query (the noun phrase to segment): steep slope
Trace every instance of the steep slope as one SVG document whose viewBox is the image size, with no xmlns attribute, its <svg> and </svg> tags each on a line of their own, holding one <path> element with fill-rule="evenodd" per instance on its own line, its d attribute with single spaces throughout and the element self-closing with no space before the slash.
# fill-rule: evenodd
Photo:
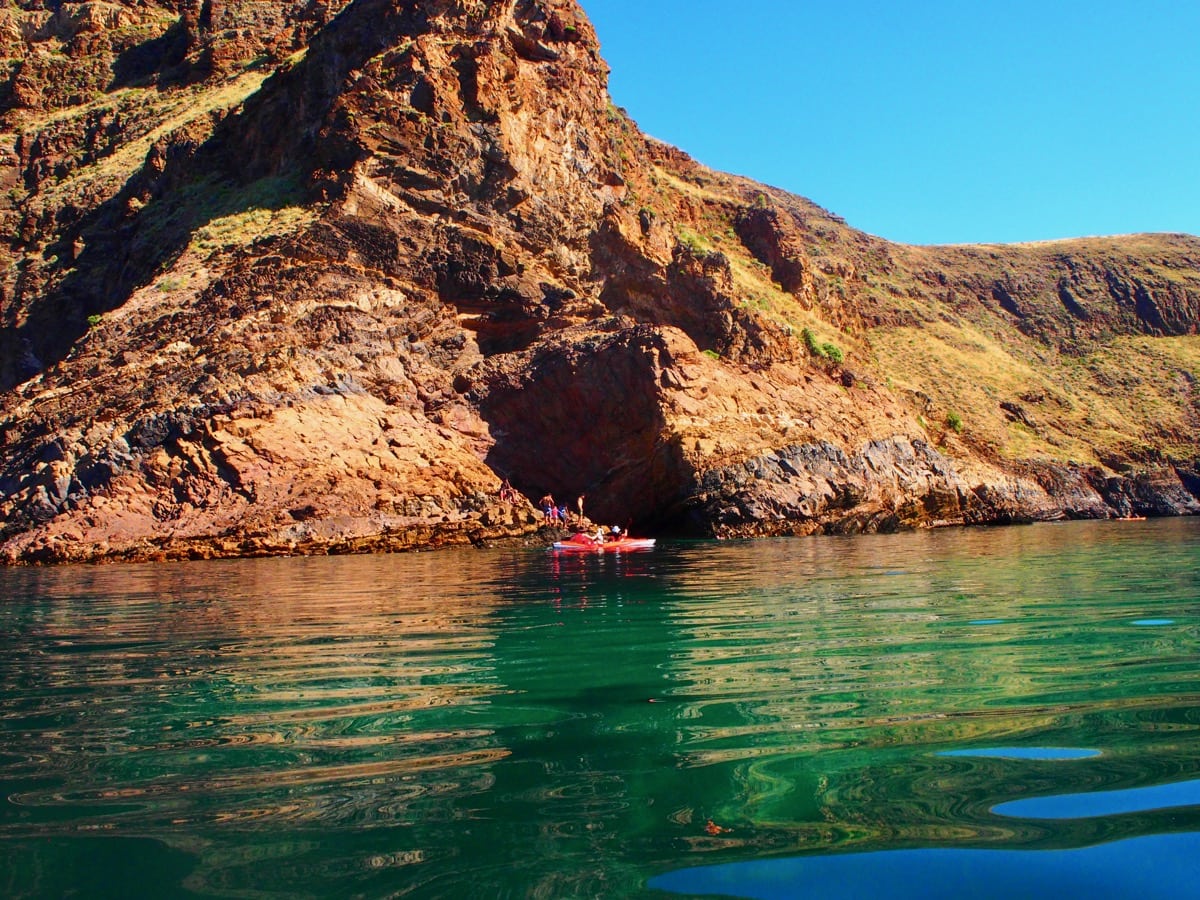
<svg viewBox="0 0 1200 900">
<path fill-rule="evenodd" d="M 76 47 L 73 91 L 37 90 L 39 68 L 12 65 L 3 113 L 9 244 L 0 339 L 0 497 L 5 559 L 17 561 L 393 549 L 530 537 L 540 524 L 529 504 L 499 502 L 499 479 L 507 476 L 526 495 L 586 496 L 591 517 L 714 535 L 776 534 L 1121 514 L 1197 513 L 1200 240 L 1184 236 L 1144 236 L 1013 247 L 904 248 L 863 234 L 803 199 L 700 167 L 681 152 L 646 138 L 609 99 L 596 34 L 572 0 L 356 0 L 352 4 L 132 3 L 25 5 L 0 22 L 11 48 Z M 75 40 L 100 13 L 108 17 L 91 44 Z"/>
</svg>

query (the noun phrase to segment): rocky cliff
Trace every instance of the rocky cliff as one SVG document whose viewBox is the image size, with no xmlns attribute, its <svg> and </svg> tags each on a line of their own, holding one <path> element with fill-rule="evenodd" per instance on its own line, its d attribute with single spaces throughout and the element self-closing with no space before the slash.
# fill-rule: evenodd
<svg viewBox="0 0 1200 900">
<path fill-rule="evenodd" d="M 0 8 L 2 214 L 9 237 L 0 296 L 0 552 L 11 562 L 419 548 L 535 537 L 540 521 L 526 500 L 500 502 L 499 481 L 508 477 L 525 497 L 585 498 L 591 518 L 703 535 L 768 535 L 1199 511 L 1200 240 L 1187 236 L 1136 236 L 1021 246 L 907 247 L 865 235 L 806 200 L 698 165 L 682 152 L 649 139 L 610 101 L 597 37 L 573 0 L 355 0 L 351 2 L 23 2 Z"/>
</svg>

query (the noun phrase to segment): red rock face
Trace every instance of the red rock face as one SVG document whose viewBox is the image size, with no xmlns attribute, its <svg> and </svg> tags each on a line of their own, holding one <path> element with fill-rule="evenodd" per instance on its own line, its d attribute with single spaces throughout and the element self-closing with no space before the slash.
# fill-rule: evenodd
<svg viewBox="0 0 1200 900">
<path fill-rule="evenodd" d="M 1178 447 L 1194 449 L 1196 408 L 1184 365 L 1153 377 L 1179 429 L 1146 429 L 1137 460 L 1110 438 L 1097 438 L 1096 461 L 1026 458 L 1002 450 L 993 434 L 1017 425 L 1053 446 L 1077 447 L 1089 425 L 1070 419 L 1070 397 L 1042 388 L 989 397 L 996 431 L 960 434 L 939 422 L 953 389 L 914 366 L 900 387 L 875 347 L 897 329 L 947 328 L 1016 345 L 1032 370 L 1051 353 L 1088 351 L 1116 334 L 1195 335 L 1200 244 L 1184 237 L 1031 248 L 905 248 L 866 236 L 804 200 L 701 167 L 681 152 L 645 138 L 608 99 L 605 67 L 590 23 L 572 0 L 68 4 L 56 15 L 29 6 L 3 12 L 1 38 L 23 50 L 48 41 L 68 52 L 10 72 L 3 116 L 13 139 L 1 167 L 11 241 L 0 303 L 0 513 L 7 561 L 365 551 L 537 539 L 540 519 L 525 497 L 585 498 L 595 520 L 725 535 L 799 534 L 1151 511 L 1200 512 Z M 500 500 L 500 478 L 509 478 L 524 497 Z"/>
</svg>

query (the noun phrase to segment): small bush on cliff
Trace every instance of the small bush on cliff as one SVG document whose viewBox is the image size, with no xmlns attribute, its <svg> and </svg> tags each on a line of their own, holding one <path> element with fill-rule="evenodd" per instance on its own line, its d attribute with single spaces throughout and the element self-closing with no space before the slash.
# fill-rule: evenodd
<svg viewBox="0 0 1200 900">
<path fill-rule="evenodd" d="M 681 229 L 678 235 L 678 242 L 684 248 L 693 256 L 701 260 L 712 252 L 712 246 L 707 240 L 694 232 L 687 229 Z"/>
<path fill-rule="evenodd" d="M 819 342 L 812 330 L 806 327 L 802 330 L 801 335 L 805 347 L 810 356 L 825 361 L 838 365 L 844 361 L 844 353 L 838 346 L 830 342 Z"/>
<path fill-rule="evenodd" d="M 956 433 L 961 433 L 963 429 L 963 422 L 961 417 L 956 411 L 951 411 L 947 413 L 946 420 L 946 426 Z"/>
</svg>

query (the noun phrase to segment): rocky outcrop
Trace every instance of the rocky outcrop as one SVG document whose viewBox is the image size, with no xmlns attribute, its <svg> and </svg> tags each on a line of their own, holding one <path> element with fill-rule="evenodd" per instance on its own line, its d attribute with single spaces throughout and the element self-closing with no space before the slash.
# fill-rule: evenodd
<svg viewBox="0 0 1200 900">
<path fill-rule="evenodd" d="M 584 498 L 594 520 L 717 536 L 877 531 L 938 525 L 1197 512 L 1195 367 L 1200 240 L 1176 235 L 1003 248 L 904 248 L 861 233 L 805 200 L 706 168 L 643 135 L 608 98 L 604 63 L 592 27 L 573 0 L 258 3 L 220 2 L 25 5 L 2 12 L 0 35 L 32 52 L 53 47 L 56 69 L 13 68 L 5 103 L 4 222 L 12 227 L 0 304 L 0 553 L 7 562 L 346 552 L 546 538 L 528 497 Z M 504 477 L 525 496 L 499 500 Z M 61 92 L 32 90 L 57 77 Z"/>
<path fill-rule="evenodd" d="M 0 8 L 0 47 L 7 71 L 0 97 L 5 110 L 55 110 L 81 106 L 122 88 L 148 83 L 162 86 L 214 78 L 249 64 L 276 63 L 304 47 L 310 37 L 344 7 L 349 0 L 298 0 L 271 4 L 246 0 L 82 0 L 26 1 Z"/>
</svg>

